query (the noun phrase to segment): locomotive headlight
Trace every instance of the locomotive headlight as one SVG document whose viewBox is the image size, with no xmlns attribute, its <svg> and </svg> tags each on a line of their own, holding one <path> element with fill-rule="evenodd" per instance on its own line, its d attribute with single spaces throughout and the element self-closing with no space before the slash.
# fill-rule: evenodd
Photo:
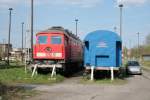
<svg viewBox="0 0 150 100">
<path fill-rule="evenodd" d="M 38 57 L 45 57 L 46 55 L 46 53 L 42 53 L 39 52 L 35 55 Z"/>
<path fill-rule="evenodd" d="M 62 57 L 62 53 L 53 53 L 53 56 L 56 57 Z"/>
</svg>

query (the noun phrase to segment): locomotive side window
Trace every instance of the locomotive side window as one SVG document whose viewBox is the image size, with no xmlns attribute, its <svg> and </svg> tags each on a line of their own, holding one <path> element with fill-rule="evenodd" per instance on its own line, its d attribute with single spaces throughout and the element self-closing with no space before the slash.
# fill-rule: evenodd
<svg viewBox="0 0 150 100">
<path fill-rule="evenodd" d="M 52 36 L 51 39 L 51 44 L 61 44 L 62 40 L 60 36 Z"/>
<path fill-rule="evenodd" d="M 38 36 L 38 43 L 41 44 L 46 44 L 47 42 L 47 38 L 49 37 L 45 36 Z"/>
<path fill-rule="evenodd" d="M 65 37 L 64 43 L 66 47 L 68 45 L 68 41 L 69 42 L 67 37 Z"/>
</svg>

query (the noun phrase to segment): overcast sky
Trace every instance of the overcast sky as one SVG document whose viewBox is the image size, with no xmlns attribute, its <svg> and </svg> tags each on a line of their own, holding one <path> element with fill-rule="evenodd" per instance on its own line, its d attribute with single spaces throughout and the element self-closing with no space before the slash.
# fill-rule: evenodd
<svg viewBox="0 0 150 100">
<path fill-rule="evenodd" d="M 34 34 L 39 31 L 42 30 L 46 29 L 52 26 L 62 26 L 66 28 L 67 28 L 75 33 L 75 23 L 74 19 L 77 18 L 79 19 L 79 33 L 78 33 L 81 39 L 85 39 L 83 38 L 90 32 L 97 30 L 105 30 L 103 29 L 114 31 L 114 27 L 117 27 L 117 31 L 119 35 L 119 10 L 118 6 L 119 2 L 124 4 L 123 13 L 123 41 L 124 45 L 128 47 L 132 47 L 137 45 L 137 32 L 140 32 L 140 40 L 142 45 L 147 34 L 150 33 L 150 0 L 34 0 Z M 25 31 L 29 29 L 30 25 L 30 1 L 32 0 L 0 0 L 0 42 L 2 43 L 3 41 L 7 42 L 8 32 L 8 15 L 9 13 L 8 8 L 11 7 L 14 9 L 12 13 L 12 22 L 11 43 L 12 41 L 14 47 L 21 47 L 21 22 L 25 22 Z M 29 42 L 30 38 L 30 34 L 28 33 L 27 37 Z"/>
</svg>

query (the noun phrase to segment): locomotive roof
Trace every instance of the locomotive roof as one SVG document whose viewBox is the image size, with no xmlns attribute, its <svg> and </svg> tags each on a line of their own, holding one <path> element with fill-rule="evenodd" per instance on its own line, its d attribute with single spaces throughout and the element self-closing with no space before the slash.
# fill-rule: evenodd
<svg viewBox="0 0 150 100">
<path fill-rule="evenodd" d="M 67 29 L 62 28 L 64 27 L 59 26 L 56 26 L 49 28 L 46 30 L 40 32 L 62 32 L 68 36 L 68 35 L 76 39 L 77 40 L 82 41 L 78 38 L 80 37 L 78 37 L 72 33 L 72 32 Z"/>
</svg>

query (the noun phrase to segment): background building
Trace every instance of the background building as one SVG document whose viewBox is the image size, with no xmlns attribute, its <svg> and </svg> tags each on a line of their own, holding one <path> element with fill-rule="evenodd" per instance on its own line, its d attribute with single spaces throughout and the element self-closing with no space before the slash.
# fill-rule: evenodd
<svg viewBox="0 0 150 100">
<path fill-rule="evenodd" d="M 9 47 L 8 44 L 0 44 L 0 59 L 3 60 L 7 59 L 8 51 L 8 47 L 10 48 L 10 53 L 12 50 L 12 44 L 9 45 Z"/>
</svg>

